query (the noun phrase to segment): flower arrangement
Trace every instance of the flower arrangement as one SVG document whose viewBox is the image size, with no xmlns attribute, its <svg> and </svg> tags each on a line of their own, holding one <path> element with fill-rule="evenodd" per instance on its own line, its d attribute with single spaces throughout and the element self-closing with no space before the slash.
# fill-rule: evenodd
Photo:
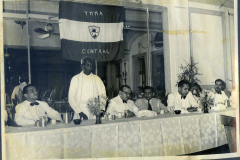
<svg viewBox="0 0 240 160">
<path fill-rule="evenodd" d="M 95 115 L 99 114 L 101 110 L 105 110 L 106 103 L 108 99 L 105 95 L 100 95 L 100 96 L 92 98 L 87 101 L 87 107 L 92 114 Z"/>
<path fill-rule="evenodd" d="M 213 92 L 209 90 L 203 89 L 201 93 L 198 95 L 200 95 L 199 99 L 202 109 L 204 109 L 204 106 L 209 106 L 214 105 L 214 94 Z"/>
</svg>

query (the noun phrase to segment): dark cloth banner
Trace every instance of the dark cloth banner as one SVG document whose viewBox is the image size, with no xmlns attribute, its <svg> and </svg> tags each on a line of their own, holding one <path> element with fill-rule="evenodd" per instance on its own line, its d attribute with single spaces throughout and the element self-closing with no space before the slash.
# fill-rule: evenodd
<svg viewBox="0 0 240 160">
<path fill-rule="evenodd" d="M 121 58 L 123 54 L 122 44 L 123 40 L 123 22 L 125 15 L 124 8 L 116 6 L 97 5 L 74 2 L 61 1 L 59 5 L 60 32 L 61 46 L 61 53 L 63 58 L 76 61 L 80 61 L 83 56 L 88 56 L 98 61 L 109 61 Z"/>
</svg>

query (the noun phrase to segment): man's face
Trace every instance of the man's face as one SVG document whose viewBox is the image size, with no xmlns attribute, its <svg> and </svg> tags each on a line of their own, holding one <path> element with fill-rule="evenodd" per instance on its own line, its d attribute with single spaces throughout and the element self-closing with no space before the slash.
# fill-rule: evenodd
<svg viewBox="0 0 240 160">
<path fill-rule="evenodd" d="M 215 84 L 215 89 L 217 92 L 221 92 L 223 90 L 224 86 L 221 81 L 217 81 Z"/>
<path fill-rule="evenodd" d="M 192 93 L 192 94 L 196 96 L 200 91 L 199 87 L 197 86 L 192 87 L 190 90 Z"/>
<path fill-rule="evenodd" d="M 84 74 L 88 75 L 91 74 L 93 65 L 92 65 L 91 61 L 89 61 L 87 60 L 85 64 L 82 65 L 82 67 Z"/>
<path fill-rule="evenodd" d="M 123 101 L 128 101 L 131 97 L 131 89 L 130 89 L 126 87 L 125 88 L 124 86 L 123 91 L 119 91 L 121 92 L 121 97 Z"/>
<path fill-rule="evenodd" d="M 28 101 L 34 101 L 38 99 L 38 90 L 33 86 L 31 86 L 27 88 L 27 93 L 25 94 L 24 95 Z"/>
<path fill-rule="evenodd" d="M 153 95 L 153 93 L 151 89 L 145 89 L 144 91 L 144 95 L 145 99 L 149 100 L 152 99 Z"/>
<path fill-rule="evenodd" d="M 188 96 L 187 95 L 189 91 L 189 85 L 188 84 L 184 84 L 182 87 L 178 87 L 178 91 L 180 95 L 184 96 Z"/>
</svg>

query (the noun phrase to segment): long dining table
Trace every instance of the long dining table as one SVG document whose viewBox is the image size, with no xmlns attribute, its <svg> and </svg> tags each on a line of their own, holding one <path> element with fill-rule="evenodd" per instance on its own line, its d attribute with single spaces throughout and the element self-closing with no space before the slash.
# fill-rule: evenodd
<svg viewBox="0 0 240 160">
<path fill-rule="evenodd" d="M 236 116 L 235 109 L 233 108 L 229 108 L 224 111 L 213 111 L 210 113 L 194 113 L 175 115 L 167 114 L 159 115 L 149 118 L 145 117 L 139 118 L 135 117 L 131 118 L 124 118 L 108 121 L 103 119 L 101 124 L 95 124 L 95 120 L 90 120 L 84 121 L 79 125 L 74 125 L 74 122 L 67 123 L 50 124 L 45 127 L 34 127 L 33 125 L 29 125 L 21 127 L 6 127 L 5 131 L 6 149 L 6 156 L 8 160 L 26 159 L 62 159 L 85 158 L 120 157 L 134 157 L 157 156 L 169 156 L 182 155 L 201 151 L 228 144 L 224 128 L 220 121 L 220 115 Z"/>
</svg>

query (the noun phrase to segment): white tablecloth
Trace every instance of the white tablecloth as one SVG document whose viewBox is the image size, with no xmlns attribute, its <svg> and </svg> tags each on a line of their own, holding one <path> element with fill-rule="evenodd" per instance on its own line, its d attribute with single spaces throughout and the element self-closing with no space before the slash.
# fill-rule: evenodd
<svg viewBox="0 0 240 160">
<path fill-rule="evenodd" d="M 96 125 L 94 120 L 85 121 L 79 126 L 72 124 L 63 124 L 49 125 L 43 128 L 30 126 L 20 127 L 22 128 L 6 127 L 6 155 L 8 160 L 29 159 L 70 158 L 68 159 L 78 158 L 116 157 L 167 156 L 181 155 L 205 150 L 223 145 L 227 143 L 224 127 L 220 122 L 220 114 L 235 116 L 235 109 L 229 109 L 225 111 L 202 114 L 197 113 L 193 114 L 171 115 L 167 114 L 158 116 L 153 118 L 135 118 L 119 119 L 112 121 L 102 121 L 103 124 Z"/>
</svg>

